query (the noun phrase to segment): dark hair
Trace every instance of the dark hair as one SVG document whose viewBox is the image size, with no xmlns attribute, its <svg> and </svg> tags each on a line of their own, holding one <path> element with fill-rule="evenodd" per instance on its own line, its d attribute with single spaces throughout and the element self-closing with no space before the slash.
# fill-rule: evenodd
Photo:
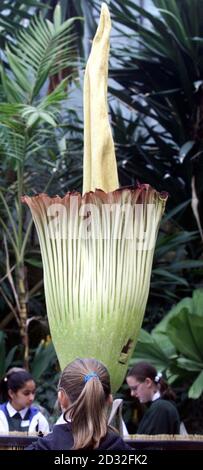
<svg viewBox="0 0 203 470">
<path fill-rule="evenodd" d="M 110 376 L 105 366 L 97 360 L 89 358 L 82 359 L 78 358 L 69 364 L 63 371 L 59 384 L 59 388 L 63 389 L 70 400 L 71 404 L 64 414 L 64 419 L 70 417 L 72 424 L 72 429 L 74 442 L 73 449 L 90 448 L 95 448 L 99 446 L 100 440 L 107 434 L 107 399 L 111 393 L 110 382 Z"/>
<path fill-rule="evenodd" d="M 136 379 L 140 382 L 144 382 L 146 378 L 150 378 L 158 387 L 162 398 L 170 400 L 175 400 L 176 396 L 174 392 L 166 381 L 162 378 L 162 374 L 159 374 L 154 366 L 144 361 L 141 361 L 133 366 L 128 372 L 127 376 L 130 377 L 136 377 Z"/>
<path fill-rule="evenodd" d="M 24 369 L 15 367 L 13 367 L 13 368 L 9 370 L 3 378 L 0 383 L 0 392 L 2 401 L 6 401 L 10 399 L 8 392 L 9 389 L 16 393 L 19 389 L 23 388 L 24 384 L 28 381 L 33 380 L 31 374 Z"/>
</svg>

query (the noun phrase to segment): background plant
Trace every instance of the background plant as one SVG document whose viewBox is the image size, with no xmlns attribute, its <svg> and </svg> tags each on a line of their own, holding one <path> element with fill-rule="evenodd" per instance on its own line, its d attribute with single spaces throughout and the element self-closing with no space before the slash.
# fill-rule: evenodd
<svg viewBox="0 0 203 470">
<path fill-rule="evenodd" d="M 5 251 L 5 273 L 1 285 L 1 292 L 4 299 L 14 316 L 19 327 L 24 349 L 24 364 L 28 367 L 29 352 L 28 347 L 27 322 L 28 311 L 27 310 L 28 296 L 27 277 L 25 260 L 27 244 L 31 232 L 32 222 L 26 222 L 25 212 L 21 202 L 22 195 L 34 186 L 36 192 L 50 187 L 55 175 L 53 169 L 57 170 L 64 158 L 66 147 L 66 142 L 64 138 L 68 125 L 62 125 L 62 104 L 67 97 L 67 85 L 73 74 L 76 56 L 75 37 L 72 32 L 73 19 L 61 21 L 60 7 L 55 8 L 53 23 L 40 17 L 34 19 L 27 29 L 19 33 L 15 43 L 6 47 L 5 57 L 9 67 L 8 72 L 2 65 L 1 70 L 1 97 L 0 123 L 2 172 L 9 167 L 10 172 L 5 174 L 8 181 L 2 179 L 0 196 L 1 206 L 1 214 L 0 223 L 3 229 L 3 239 Z M 48 79 L 62 71 L 67 70 L 67 64 L 72 72 L 52 89 L 48 91 Z M 41 167 L 41 180 L 35 183 Z M 47 90 L 42 96 L 41 93 L 44 86 Z M 44 178 L 44 165 L 48 167 Z M 7 289 L 9 282 L 11 290 Z M 32 263 L 32 257 L 28 258 Z"/>
<path fill-rule="evenodd" d="M 191 426 L 190 417 L 184 411 L 189 402 L 195 414 L 195 408 L 190 399 L 197 400 L 197 405 L 202 407 L 203 385 L 203 355 L 202 350 L 203 332 L 202 328 L 203 320 L 203 289 L 198 289 L 193 292 L 193 296 L 184 298 L 174 306 L 154 328 L 150 333 L 142 329 L 131 361 L 131 365 L 142 360 L 152 363 L 157 370 L 163 372 L 167 380 L 177 392 L 180 411 L 189 427 Z M 198 421 L 203 425 L 200 415 Z"/>
<path fill-rule="evenodd" d="M 153 182 L 154 186 L 168 191 L 171 196 L 171 201 L 176 205 L 184 200 L 191 198 L 193 177 L 196 191 L 200 197 L 202 190 L 202 184 L 197 176 L 202 172 L 202 115 L 201 100 L 203 71 L 202 66 L 202 15 L 201 2 L 197 0 L 193 2 L 177 0 L 173 1 L 163 0 L 153 0 L 154 5 L 157 9 L 157 14 L 152 14 L 138 6 L 136 2 L 128 1 L 124 3 L 119 0 L 110 1 L 117 40 L 111 54 L 116 58 L 116 66 L 112 71 L 112 77 L 120 86 L 118 92 L 115 87 L 111 87 L 111 92 L 138 114 L 145 130 L 145 138 L 134 155 L 136 161 L 134 165 L 138 177 Z M 119 34 L 121 39 L 121 29 L 124 36 L 124 47 L 119 47 Z M 122 29 L 126 25 L 126 34 Z"/>
</svg>

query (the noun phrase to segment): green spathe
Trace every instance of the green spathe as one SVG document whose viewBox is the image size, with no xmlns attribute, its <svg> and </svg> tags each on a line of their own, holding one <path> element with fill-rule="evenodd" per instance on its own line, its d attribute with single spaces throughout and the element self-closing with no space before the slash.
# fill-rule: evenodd
<svg viewBox="0 0 203 470">
<path fill-rule="evenodd" d="M 141 185 L 132 190 L 124 189 L 105 194 L 102 190 L 82 196 L 78 193 L 69 193 L 63 198 L 57 197 L 51 198 L 44 194 L 32 198 L 25 196 L 24 200 L 30 207 L 39 237 L 44 270 L 44 284 L 48 317 L 53 342 L 62 369 L 77 357 L 94 357 L 103 362 L 109 370 L 114 393 L 120 386 L 124 378 L 129 360 L 134 348 L 144 315 L 149 289 L 152 264 L 156 238 L 160 220 L 165 206 L 165 198 L 147 185 Z M 116 207 L 116 210 L 110 210 L 111 207 Z M 90 217 L 90 223 L 86 222 Z"/>
</svg>

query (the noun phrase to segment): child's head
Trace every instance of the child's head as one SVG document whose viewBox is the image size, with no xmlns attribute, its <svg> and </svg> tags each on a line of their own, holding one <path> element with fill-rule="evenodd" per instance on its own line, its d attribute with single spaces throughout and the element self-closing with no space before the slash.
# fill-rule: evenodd
<svg viewBox="0 0 203 470">
<path fill-rule="evenodd" d="M 110 377 L 105 365 L 94 359 L 78 359 L 72 362 L 63 370 L 59 385 L 59 399 L 62 409 L 65 410 L 64 417 L 66 420 L 70 419 L 72 423 L 72 429 L 74 441 L 74 449 L 89 447 L 93 448 L 98 447 L 101 438 L 105 436 L 107 432 L 107 407 L 112 401 L 110 385 Z"/>
<path fill-rule="evenodd" d="M 126 379 L 129 387 L 131 391 L 131 396 L 138 398 L 140 402 L 144 403 L 152 400 L 153 395 L 158 389 L 158 384 L 159 380 L 156 369 L 152 365 L 143 361 L 134 365 L 129 371 Z"/>
<path fill-rule="evenodd" d="M 158 373 L 155 367 L 149 363 L 144 361 L 141 361 L 133 366 L 128 373 L 126 380 L 131 391 L 131 396 L 138 398 L 141 403 L 145 403 L 152 400 L 154 394 L 158 391 L 163 398 L 175 400 L 175 394 L 172 390 L 167 383 L 162 377 L 162 373 Z"/>
<path fill-rule="evenodd" d="M 31 375 L 26 370 L 19 368 L 13 368 L 9 370 L 1 382 L 1 387 L 2 397 L 4 401 L 9 401 L 14 408 L 18 411 L 24 408 L 31 406 L 34 400 L 35 396 L 36 386 L 34 381 Z"/>
</svg>

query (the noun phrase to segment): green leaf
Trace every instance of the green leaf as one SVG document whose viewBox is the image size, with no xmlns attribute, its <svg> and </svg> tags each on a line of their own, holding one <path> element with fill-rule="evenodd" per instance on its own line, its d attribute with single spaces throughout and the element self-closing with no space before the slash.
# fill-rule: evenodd
<svg viewBox="0 0 203 470">
<path fill-rule="evenodd" d="M 170 219 L 171 219 L 176 215 L 178 214 L 190 204 L 191 200 L 190 199 L 188 200 L 183 202 L 168 212 L 168 210 L 164 216 L 163 221 L 165 222 Z"/>
<path fill-rule="evenodd" d="M 50 124 L 51 126 L 56 127 L 56 123 L 53 118 L 50 114 L 46 112 L 40 111 L 39 113 L 39 117 L 43 120 Z"/>
<path fill-rule="evenodd" d="M 71 29 L 76 18 L 72 18 L 60 24 L 60 7 L 58 4 L 54 16 L 54 25 L 48 20 L 44 20 L 40 17 L 35 17 L 28 27 L 19 33 L 16 44 L 11 46 L 8 54 L 14 72 L 18 80 L 18 85 L 21 91 L 29 91 L 29 103 L 31 104 L 38 94 L 40 90 L 45 83 L 47 78 L 67 68 L 67 62 L 71 66 L 71 61 L 76 62 L 76 48 L 75 46 L 76 38 Z M 24 77 L 23 70 L 27 70 L 27 77 Z"/>
<path fill-rule="evenodd" d="M 42 375 L 49 367 L 53 360 L 56 356 L 55 350 L 52 342 L 50 342 L 47 346 L 45 343 L 41 343 L 37 349 L 32 363 L 32 367 L 31 371 L 32 375 L 35 380 L 38 380 Z"/>
<path fill-rule="evenodd" d="M 156 267 L 153 271 L 153 274 L 160 276 L 160 282 L 164 281 L 167 279 L 169 279 L 180 285 L 185 285 L 186 287 L 188 286 L 188 282 L 183 278 L 173 274 L 174 273 L 171 273 L 165 269 L 157 268 Z"/>
<path fill-rule="evenodd" d="M 202 318 L 203 314 L 203 289 L 196 289 L 193 293 L 193 311 L 190 313 L 194 312 L 194 313 Z"/>
<path fill-rule="evenodd" d="M 192 360 L 197 360 L 195 361 L 201 362 L 203 358 L 202 341 L 203 337 L 202 332 L 203 316 L 202 318 L 194 314 L 189 313 L 187 309 L 182 309 L 177 316 L 173 316 L 168 322 L 167 333 L 170 339 L 180 353 Z"/>
<path fill-rule="evenodd" d="M 171 271 L 179 271 L 182 269 L 203 268 L 203 260 L 182 260 L 184 261 L 179 261 L 176 263 L 171 264 L 171 268 L 170 266 Z"/>
<path fill-rule="evenodd" d="M 55 8 L 53 17 L 54 19 L 54 24 L 56 31 L 60 27 L 62 22 L 61 13 L 61 9 L 59 4 L 57 4 Z"/>
<path fill-rule="evenodd" d="M 144 360 L 149 362 L 155 366 L 159 371 L 164 370 L 168 367 L 169 363 L 169 359 L 165 353 L 160 347 L 154 338 L 148 333 L 145 330 L 141 329 L 137 343 L 134 352 L 133 357 L 130 362 L 130 366 L 134 363 L 141 361 L 139 360 Z"/>
<path fill-rule="evenodd" d="M 177 360 L 177 365 L 183 369 L 185 370 L 185 369 L 189 371 L 202 371 L 203 366 L 203 362 L 193 361 L 184 357 L 179 357 Z"/>
<path fill-rule="evenodd" d="M 180 160 L 181 164 L 183 162 L 185 158 L 188 154 L 193 148 L 195 144 L 195 141 L 189 141 L 185 143 L 180 149 L 179 156 L 180 156 Z"/>
<path fill-rule="evenodd" d="M 174 317 L 178 316 L 182 310 L 186 310 L 190 312 L 192 312 L 193 306 L 192 298 L 186 297 L 176 304 L 164 317 L 153 330 L 154 333 L 163 333 L 167 334 L 168 324 L 169 321 Z"/>
<path fill-rule="evenodd" d="M 13 346 L 9 352 L 6 357 L 5 364 L 5 371 L 7 371 L 11 366 L 14 360 L 14 357 L 16 352 L 18 348 L 18 345 L 14 345 L 16 346 Z"/>
<path fill-rule="evenodd" d="M 27 93 L 30 93 L 30 83 L 27 76 L 27 71 L 25 67 L 19 62 L 18 57 L 17 57 L 10 51 L 9 50 L 7 46 L 6 51 L 6 52 L 10 67 L 15 76 L 17 80 L 19 85 L 22 89 L 24 91 Z"/>
<path fill-rule="evenodd" d="M 187 49 L 190 43 L 188 39 L 187 34 L 184 28 L 183 23 L 177 16 L 177 10 L 175 15 L 170 11 L 168 11 L 164 9 L 159 8 L 158 10 L 167 22 L 169 27 L 173 33 L 179 43 L 184 45 Z"/>
<path fill-rule="evenodd" d="M 203 370 L 198 376 L 194 382 L 193 383 L 189 390 L 188 394 L 189 398 L 195 399 L 199 398 L 203 391 Z"/>
<path fill-rule="evenodd" d="M 42 261 L 39 260 L 35 258 L 27 258 L 26 256 L 25 261 L 25 262 L 31 265 L 32 266 L 33 266 L 37 267 L 42 268 Z"/>
<path fill-rule="evenodd" d="M 39 113 L 40 112 L 36 111 L 34 112 L 30 115 L 30 116 L 27 121 L 27 127 L 30 128 L 35 125 L 37 121 L 39 118 Z"/>
</svg>

